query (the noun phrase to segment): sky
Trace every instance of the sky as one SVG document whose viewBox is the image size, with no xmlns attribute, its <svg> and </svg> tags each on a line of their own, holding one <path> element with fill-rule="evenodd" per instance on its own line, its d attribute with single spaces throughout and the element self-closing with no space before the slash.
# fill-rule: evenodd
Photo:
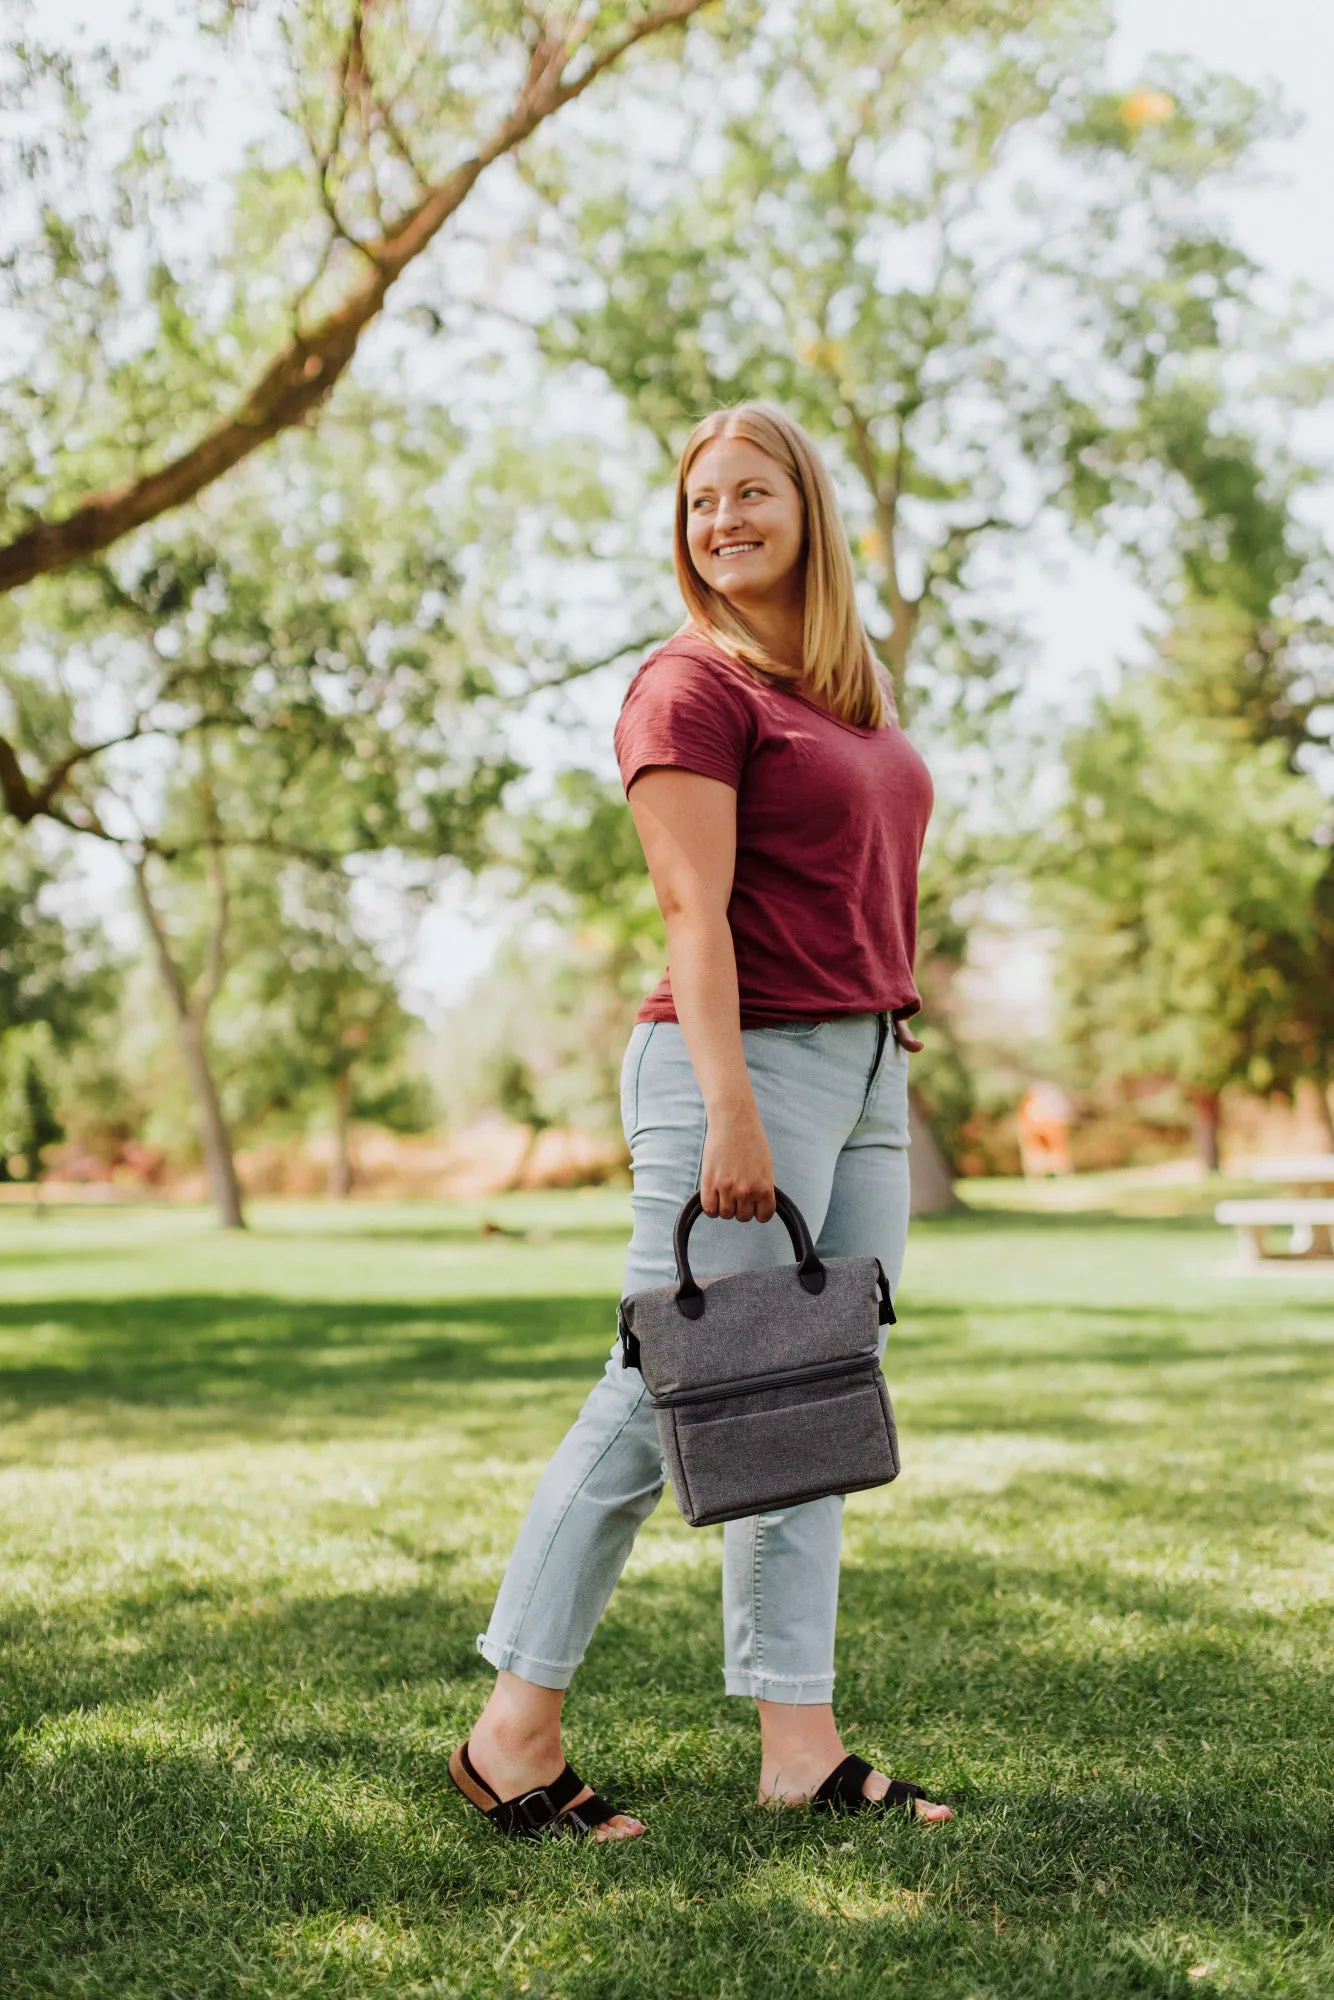
<svg viewBox="0 0 1334 2000">
<path fill-rule="evenodd" d="M 1268 150 L 1259 184 L 1230 191 L 1218 201 L 1244 249 L 1286 283 L 1303 282 L 1334 299 L 1334 230 L 1330 220 L 1334 173 L 1334 123 L 1327 110 L 1334 73 L 1334 0 L 1111 0 L 1117 82 L 1128 86 L 1139 80 L 1157 52 L 1180 53 L 1258 86 L 1276 85 L 1302 129 Z M 1023 606 L 1041 657 L 1038 681 L 1104 679 L 1140 649 L 1148 608 L 1138 593 L 1106 564 L 1076 558 L 1063 577 L 1047 577 L 1027 587 L 1031 602 Z M 432 1017 L 460 998 L 489 961 L 505 928 L 506 914 L 489 891 L 458 881 L 446 887 L 422 934 L 406 983 L 408 1000 Z M 141 7 L 141 0 L 40 0 L 43 33 L 64 36 L 85 27 L 111 40 Z M 206 131 L 192 169 L 225 171 L 252 126 L 254 111 L 240 87 Z M 148 13 L 171 19 L 172 0 L 147 0 Z M 173 60 L 164 46 L 163 66 Z"/>
</svg>

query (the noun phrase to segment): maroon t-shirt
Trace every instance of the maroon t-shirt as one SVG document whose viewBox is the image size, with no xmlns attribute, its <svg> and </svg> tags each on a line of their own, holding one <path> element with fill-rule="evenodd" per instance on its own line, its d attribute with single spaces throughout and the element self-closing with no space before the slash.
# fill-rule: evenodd
<svg viewBox="0 0 1334 2000">
<path fill-rule="evenodd" d="M 737 791 L 737 853 L 728 917 L 735 947 L 743 1026 L 753 1026 L 885 1011 L 904 1017 L 921 1006 L 914 982 L 918 863 L 934 796 L 926 766 L 896 724 L 873 728 L 846 723 L 792 692 L 762 682 L 696 634 L 679 634 L 645 660 L 627 693 L 614 738 L 626 793 L 639 775 L 652 768 L 679 768 L 722 781 Z M 639 1021 L 676 1021 L 669 974 L 642 1003 Z"/>
</svg>

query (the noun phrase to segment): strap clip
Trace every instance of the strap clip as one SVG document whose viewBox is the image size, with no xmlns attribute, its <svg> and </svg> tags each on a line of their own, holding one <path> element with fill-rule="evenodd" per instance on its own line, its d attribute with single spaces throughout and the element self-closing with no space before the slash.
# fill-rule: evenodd
<svg viewBox="0 0 1334 2000">
<path fill-rule="evenodd" d="M 638 1338 L 629 1327 L 622 1302 L 618 1307 L 618 1333 L 622 1350 L 622 1368 L 641 1370 L 641 1352 Z"/>
</svg>

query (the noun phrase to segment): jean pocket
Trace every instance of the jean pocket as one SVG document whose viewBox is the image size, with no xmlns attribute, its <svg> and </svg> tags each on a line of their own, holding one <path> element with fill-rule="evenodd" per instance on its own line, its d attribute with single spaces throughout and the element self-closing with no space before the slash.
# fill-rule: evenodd
<svg viewBox="0 0 1334 2000">
<path fill-rule="evenodd" d="M 807 1020 L 767 1025 L 760 1028 L 744 1031 L 749 1034 L 778 1038 L 787 1041 L 808 1041 L 814 1038 L 826 1024 L 823 1020 Z"/>
</svg>

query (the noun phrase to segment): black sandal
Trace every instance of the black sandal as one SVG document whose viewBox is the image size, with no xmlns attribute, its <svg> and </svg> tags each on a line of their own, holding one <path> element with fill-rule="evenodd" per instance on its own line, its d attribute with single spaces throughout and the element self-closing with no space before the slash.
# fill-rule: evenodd
<svg viewBox="0 0 1334 2000">
<path fill-rule="evenodd" d="M 574 1807 L 571 1803 L 585 1789 L 584 1782 L 567 1762 L 559 1776 L 544 1787 L 539 1787 L 503 1802 L 476 1770 L 466 1743 L 453 1752 L 447 1769 L 456 1788 L 499 1832 L 514 1838 L 537 1838 L 548 1832 L 585 1836 L 616 1815 L 618 1810 L 594 1793 Z"/>
<path fill-rule="evenodd" d="M 868 1798 L 863 1789 L 866 1778 L 872 1774 L 873 1767 L 857 1755 L 848 1755 L 835 1769 L 812 1796 L 811 1805 L 815 1809 L 836 1814 L 853 1814 L 867 1812 L 885 1814 L 896 1809 L 905 1810 L 910 1818 L 916 1818 L 916 1800 L 927 1800 L 928 1796 L 923 1787 L 910 1781 L 892 1780 L 883 1798 Z"/>
</svg>

